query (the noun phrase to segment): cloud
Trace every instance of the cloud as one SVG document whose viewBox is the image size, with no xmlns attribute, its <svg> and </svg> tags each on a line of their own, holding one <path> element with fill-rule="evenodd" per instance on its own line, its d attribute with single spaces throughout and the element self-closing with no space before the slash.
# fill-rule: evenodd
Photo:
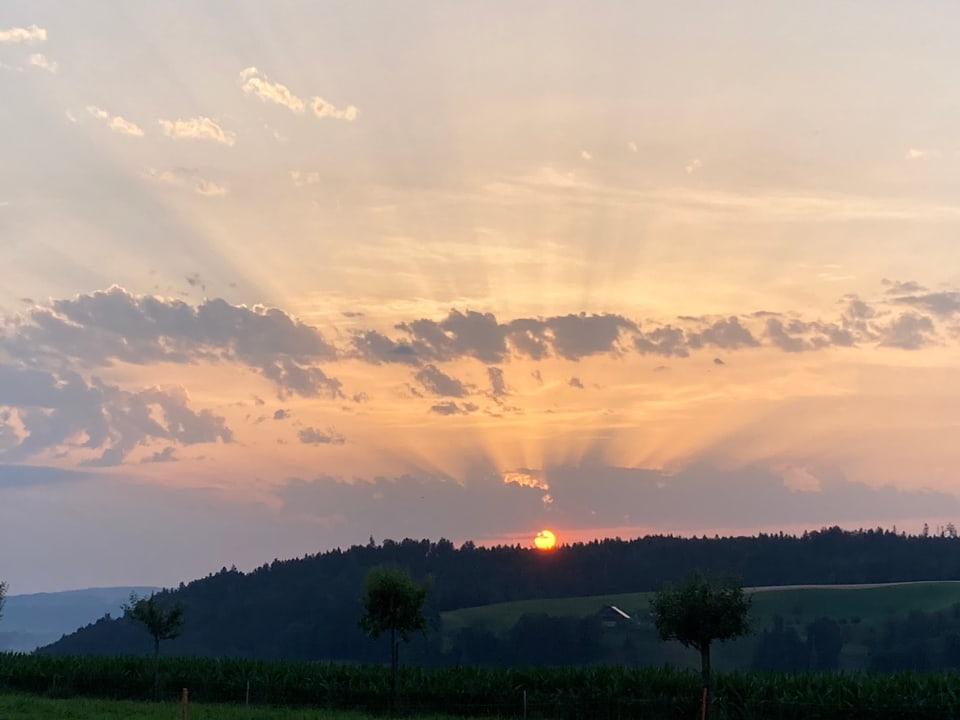
<svg viewBox="0 0 960 720">
<path fill-rule="evenodd" d="M 225 186 L 197 175 L 196 171 L 180 168 L 161 170 L 154 168 L 147 168 L 144 173 L 145 177 L 172 186 L 190 190 L 199 195 L 207 197 L 223 197 L 229 193 L 229 189 Z"/>
<path fill-rule="evenodd" d="M 491 396 L 495 399 L 503 398 L 507 393 L 503 370 L 498 367 L 488 367 L 487 370 L 489 379 L 491 386 Z"/>
<path fill-rule="evenodd" d="M 34 53 L 29 56 L 29 64 L 47 71 L 54 74 L 58 71 L 58 63 L 49 59 L 47 56 L 41 53 Z"/>
<path fill-rule="evenodd" d="M 216 121 L 204 116 L 194 118 L 173 120 L 159 119 L 158 122 L 164 135 L 173 139 L 199 139 L 210 140 L 228 146 L 234 146 L 236 139 L 235 132 L 225 131 Z"/>
<path fill-rule="evenodd" d="M 175 448 L 172 446 L 167 446 L 161 450 L 153 453 L 149 456 L 144 458 L 140 461 L 142 464 L 159 463 L 174 462 L 178 461 Z"/>
<path fill-rule="evenodd" d="M 331 427 L 324 431 L 311 427 L 303 428 L 299 433 L 299 439 L 301 443 L 312 445 L 341 445 L 345 443 L 345 438 Z"/>
<path fill-rule="evenodd" d="M 343 109 L 339 109 L 319 96 L 315 96 L 311 102 L 311 107 L 314 114 L 317 118 L 329 118 L 343 120 L 349 122 L 355 121 L 358 116 L 358 110 L 354 105 L 349 105 Z"/>
<path fill-rule="evenodd" d="M 886 288 L 885 293 L 890 295 L 905 294 L 913 294 L 926 292 L 927 288 L 915 281 L 900 281 L 883 278 L 881 282 Z"/>
<path fill-rule="evenodd" d="M 929 317 L 912 313 L 905 313 L 892 321 L 880 330 L 881 345 L 908 350 L 918 350 L 932 343 L 935 338 L 935 326 Z"/>
<path fill-rule="evenodd" d="M 688 344 L 691 348 L 698 348 L 704 345 L 708 345 L 730 350 L 751 347 L 756 347 L 760 345 L 749 329 L 742 325 L 739 319 L 733 315 L 716 321 L 697 332 L 687 334 Z"/>
<path fill-rule="evenodd" d="M 274 421 L 279 421 L 289 419 L 291 415 L 290 411 L 286 409 L 279 409 L 274 412 L 273 417 Z"/>
<path fill-rule="evenodd" d="M 581 158 L 586 161 L 590 161 L 593 159 L 593 155 L 589 152 L 585 150 L 582 150 L 580 154 Z"/>
<path fill-rule="evenodd" d="M 960 312 L 960 292 L 952 291 L 944 291 L 895 298 L 896 303 L 910 305 L 931 312 L 940 317 L 949 317 Z"/>
<path fill-rule="evenodd" d="M 303 172 L 298 170 L 294 170 L 290 172 L 291 181 L 295 187 L 302 187 L 317 184 L 320 180 L 320 176 L 319 172 Z"/>
<path fill-rule="evenodd" d="M 0 30 L 0 43 L 21 43 L 32 44 L 47 41 L 47 30 L 34 24 L 25 28 L 21 27 L 14 27 Z"/>
<path fill-rule="evenodd" d="M 172 441 L 185 445 L 222 441 L 229 444 L 233 437 L 223 418 L 207 410 L 195 411 L 189 407 L 189 397 L 182 388 L 149 388 L 132 392 L 95 380 L 89 381 L 70 371 L 52 372 L 4 364 L 0 364 L 0 406 L 8 409 L 0 423 L 1 435 L 8 439 L 0 453 L 0 461 L 19 462 L 51 450 L 74 452 L 89 455 L 81 464 L 89 466 L 106 466 L 121 464 L 132 450 L 152 440 Z M 16 442 L 8 442 L 12 434 Z"/>
<path fill-rule="evenodd" d="M 904 156 L 906 160 L 916 160 L 928 158 L 934 155 L 931 151 L 914 148 L 909 148 L 906 152 Z"/>
<path fill-rule="evenodd" d="M 721 366 L 726 364 L 724 360 L 720 358 L 716 357 L 712 361 L 714 365 L 716 365 Z"/>
<path fill-rule="evenodd" d="M 628 150 L 632 153 L 636 153 L 638 152 L 638 148 L 637 143 L 633 141 L 628 141 L 627 146 Z"/>
<path fill-rule="evenodd" d="M 573 388 L 582 390 L 585 387 L 579 377 L 571 377 L 568 382 L 568 385 Z"/>
<path fill-rule="evenodd" d="M 687 174 L 692 174 L 701 169 L 703 164 L 700 159 L 695 158 L 686 164 L 684 169 Z"/>
<path fill-rule="evenodd" d="M 466 415 L 475 412 L 479 409 L 478 406 L 472 403 L 462 403 L 458 404 L 453 401 L 445 401 L 431 406 L 429 410 L 432 413 L 443 416 L 460 415 Z"/>
<path fill-rule="evenodd" d="M 108 128 L 114 132 L 128 136 L 141 137 L 144 135 L 144 131 L 138 126 L 120 116 L 112 116 L 106 111 L 96 106 L 91 105 L 86 107 L 89 114 L 94 117 L 105 122 Z"/>
<path fill-rule="evenodd" d="M 442 372 L 435 365 L 428 365 L 416 373 L 415 378 L 427 392 L 444 397 L 455 397 L 460 398 L 469 394 L 462 382 Z"/>
<path fill-rule="evenodd" d="M 645 333 L 638 333 L 634 340 L 634 348 L 642 354 L 653 354 L 665 356 L 687 357 L 689 353 L 687 348 L 685 335 L 682 329 L 668 325 Z"/>
<path fill-rule="evenodd" d="M 288 87 L 280 83 L 275 83 L 271 81 L 255 67 L 248 67 L 240 73 L 241 88 L 244 93 L 258 97 L 262 101 L 281 105 L 298 114 L 303 113 L 306 105 L 303 100 L 292 93 Z"/>
<path fill-rule="evenodd" d="M 108 367 L 115 361 L 144 365 L 155 361 L 188 364 L 200 361 L 236 362 L 249 366 L 277 384 L 280 393 L 292 392 L 307 397 L 321 396 L 340 397 L 340 381 L 327 376 L 315 363 L 336 359 L 337 352 L 320 331 L 273 307 L 233 305 L 222 299 L 205 300 L 198 305 L 149 295 L 135 295 L 115 285 L 111 289 L 31 307 L 0 335 L 0 347 L 21 362 L 38 366 L 70 359 L 86 367 Z"/>
<path fill-rule="evenodd" d="M 90 472 L 63 469 L 54 467 L 35 465 L 7 464 L 0 464 L 0 489 L 21 488 L 70 484 L 89 479 L 94 475 Z"/>
</svg>

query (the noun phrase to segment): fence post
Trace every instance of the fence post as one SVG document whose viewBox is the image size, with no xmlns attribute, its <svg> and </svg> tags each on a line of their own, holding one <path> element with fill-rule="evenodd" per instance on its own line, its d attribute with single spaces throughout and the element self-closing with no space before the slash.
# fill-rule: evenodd
<svg viewBox="0 0 960 720">
<path fill-rule="evenodd" d="M 188 689 L 183 687 L 181 698 L 181 712 L 182 720 L 188 720 Z"/>
</svg>

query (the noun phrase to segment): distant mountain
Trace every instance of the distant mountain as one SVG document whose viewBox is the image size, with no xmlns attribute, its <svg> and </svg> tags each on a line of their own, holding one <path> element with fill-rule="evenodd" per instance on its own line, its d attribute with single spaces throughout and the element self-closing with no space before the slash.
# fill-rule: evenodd
<svg viewBox="0 0 960 720">
<path fill-rule="evenodd" d="M 172 655 L 378 662 L 388 653 L 386 644 L 368 641 L 358 626 L 361 591 L 369 568 L 383 564 L 405 568 L 417 579 L 432 577 L 427 609 L 434 628 L 425 640 L 418 636 L 404 652 L 406 660 L 423 665 L 456 662 L 439 630 L 441 612 L 509 601 L 644 592 L 678 580 L 695 569 L 712 575 L 737 575 L 749 586 L 882 583 L 917 580 L 960 580 L 960 539 L 953 537 L 914 537 L 879 529 L 852 531 L 828 528 L 799 536 L 762 534 L 756 537 L 690 538 L 655 536 L 627 541 L 617 539 L 565 545 L 548 552 L 505 546 L 486 548 L 467 543 L 457 549 L 449 540 L 391 540 L 267 564 L 247 574 L 231 568 L 160 594 L 162 603 L 181 602 L 186 611 L 183 636 L 163 644 L 162 653 Z M 101 620 L 37 651 L 63 655 L 147 654 L 153 650 L 149 634 L 128 621 Z"/>
<path fill-rule="evenodd" d="M 120 615 L 122 604 L 128 600 L 132 591 L 140 595 L 148 595 L 158 589 L 151 587 L 115 587 L 111 588 L 95 588 L 60 592 L 14 595 L 8 596 L 0 623 L 0 651 L 31 652 L 37 648 L 51 643 L 109 614 L 115 616 Z"/>
</svg>

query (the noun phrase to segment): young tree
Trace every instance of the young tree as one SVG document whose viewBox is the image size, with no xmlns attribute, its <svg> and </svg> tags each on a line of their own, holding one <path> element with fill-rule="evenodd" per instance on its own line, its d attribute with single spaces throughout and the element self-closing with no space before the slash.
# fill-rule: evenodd
<svg viewBox="0 0 960 720">
<path fill-rule="evenodd" d="M 5 603 L 8 586 L 5 581 L 0 581 L 0 619 L 2 619 L 2 613 Z"/>
<path fill-rule="evenodd" d="M 362 599 L 364 613 L 360 620 L 360 626 L 370 637 L 375 638 L 388 631 L 390 635 L 391 659 L 391 710 L 395 710 L 398 690 L 399 640 L 408 641 L 411 633 L 415 631 L 426 633 L 427 623 L 423 613 L 423 609 L 429 589 L 429 582 L 417 585 L 407 572 L 398 568 L 381 566 L 372 568 L 367 576 Z"/>
<path fill-rule="evenodd" d="M 154 680 L 156 700 L 160 700 L 159 669 L 159 650 L 161 641 L 178 637 L 182 631 L 183 623 L 183 607 L 178 603 L 166 610 L 161 605 L 156 595 L 152 595 L 148 598 L 141 598 L 132 592 L 128 603 L 123 606 L 124 616 L 132 620 L 143 624 L 154 640 Z"/>
<path fill-rule="evenodd" d="M 710 581 L 699 575 L 693 575 L 677 586 L 668 585 L 656 592 L 650 603 L 651 609 L 658 632 L 662 640 L 677 640 L 687 647 L 692 647 L 700 652 L 702 679 L 704 691 L 704 715 L 709 699 L 711 672 L 710 656 L 711 644 L 714 640 L 722 641 L 744 635 L 749 632 L 748 615 L 751 599 L 745 595 L 741 580 Z"/>
</svg>

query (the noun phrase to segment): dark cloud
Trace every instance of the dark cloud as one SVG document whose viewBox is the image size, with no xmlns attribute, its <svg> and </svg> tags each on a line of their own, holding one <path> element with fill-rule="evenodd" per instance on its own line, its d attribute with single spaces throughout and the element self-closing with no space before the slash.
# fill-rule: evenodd
<svg viewBox="0 0 960 720">
<path fill-rule="evenodd" d="M 453 401 L 445 401 L 431 406 L 429 410 L 432 413 L 443 416 L 462 415 L 470 414 L 477 411 L 479 407 L 472 403 L 457 403 Z"/>
<path fill-rule="evenodd" d="M 312 445 L 341 445 L 345 443 L 344 436 L 336 432 L 335 428 L 329 428 L 325 431 L 320 430 L 312 427 L 303 428 L 299 433 L 299 439 L 301 443 Z"/>
<path fill-rule="evenodd" d="M 469 393 L 462 382 L 444 373 L 433 365 L 428 365 L 416 373 L 415 378 L 427 392 L 437 396 L 463 398 Z"/>
<path fill-rule="evenodd" d="M 233 437 L 223 418 L 205 410 L 197 412 L 189 407 L 186 392 L 180 389 L 151 388 L 133 392 L 123 390 L 95 379 L 89 382 L 75 373 L 55 373 L 0 364 L 0 405 L 8 408 L 5 420 L 0 420 L 0 437 L 5 438 L 0 460 L 17 463 L 47 450 L 72 448 L 82 451 L 99 451 L 100 455 L 84 462 L 90 466 L 119 465 L 133 449 L 153 439 L 171 441 L 186 445 L 221 441 L 231 442 Z M 22 427 L 22 436 L 14 431 L 13 411 Z"/>
<path fill-rule="evenodd" d="M 949 317 L 960 311 L 960 292 L 950 291 L 943 291 L 895 298 L 897 303 L 909 305 L 919 309 L 928 311 L 940 317 Z"/>
<path fill-rule="evenodd" d="M 195 273 L 188 274 L 185 278 L 188 285 L 193 288 L 199 288 L 204 291 L 206 290 L 206 284 L 201 277 L 199 273 L 193 272 Z"/>
<path fill-rule="evenodd" d="M 258 370 L 278 384 L 280 390 L 309 396 L 337 394 L 339 383 L 325 376 L 314 363 L 336 359 L 337 353 L 318 330 L 275 308 L 235 306 L 222 299 L 207 300 L 196 306 L 177 300 L 134 295 L 119 287 L 113 287 L 108 290 L 61 300 L 29 310 L 0 340 L 0 346 L 13 356 L 29 364 L 59 362 L 66 357 L 86 367 L 108 366 L 117 361 L 138 364 L 160 362 L 190 363 L 221 360 L 239 362 Z"/>
<path fill-rule="evenodd" d="M 141 460 L 141 463 L 157 463 L 174 462 L 178 460 L 174 446 L 167 446 L 161 450 L 153 453 L 153 454 Z"/>
<path fill-rule="evenodd" d="M 881 345 L 908 350 L 917 350 L 935 342 L 935 326 L 929 317 L 912 313 L 906 313 L 899 316 L 888 324 L 880 329 Z"/>
<path fill-rule="evenodd" d="M 374 364 L 389 363 L 397 363 L 415 365 L 420 363 L 415 349 L 409 344 L 395 342 L 379 332 L 371 330 L 355 334 L 352 344 L 357 354 L 366 361 Z"/>
<path fill-rule="evenodd" d="M 668 325 L 645 333 L 638 332 L 634 339 L 634 348 L 642 354 L 653 354 L 665 356 L 688 357 L 689 353 L 687 347 L 685 335 L 682 329 Z"/>
<path fill-rule="evenodd" d="M 274 421 L 279 421 L 291 418 L 291 412 L 287 409 L 279 409 L 274 412 L 273 417 Z"/>
<path fill-rule="evenodd" d="M 537 369 L 531 372 L 531 377 L 535 380 L 538 385 L 542 386 L 544 382 L 540 369 Z"/>
<path fill-rule="evenodd" d="M 496 399 L 504 397 L 507 393 L 506 383 L 503 370 L 498 367 L 488 367 L 487 370 L 489 379 L 491 386 L 491 396 Z"/>
<path fill-rule="evenodd" d="M 713 346 L 729 350 L 734 350 L 743 348 L 756 347 L 760 345 L 749 329 L 742 325 L 737 317 L 733 316 L 718 320 L 697 332 L 687 332 L 687 343 L 690 348 L 698 349 L 702 346 Z"/>
<path fill-rule="evenodd" d="M 67 484 L 71 484 L 95 477 L 91 472 L 71 470 L 44 466 L 9 464 L 0 464 L 0 489 L 19 488 Z"/>
<path fill-rule="evenodd" d="M 718 366 L 726 364 L 724 360 L 718 357 L 715 357 L 712 361 L 714 365 L 718 365 Z"/>
<path fill-rule="evenodd" d="M 584 386 L 581 380 L 577 377 L 571 377 L 568 382 L 568 386 L 578 389 L 584 389 Z"/>
</svg>

